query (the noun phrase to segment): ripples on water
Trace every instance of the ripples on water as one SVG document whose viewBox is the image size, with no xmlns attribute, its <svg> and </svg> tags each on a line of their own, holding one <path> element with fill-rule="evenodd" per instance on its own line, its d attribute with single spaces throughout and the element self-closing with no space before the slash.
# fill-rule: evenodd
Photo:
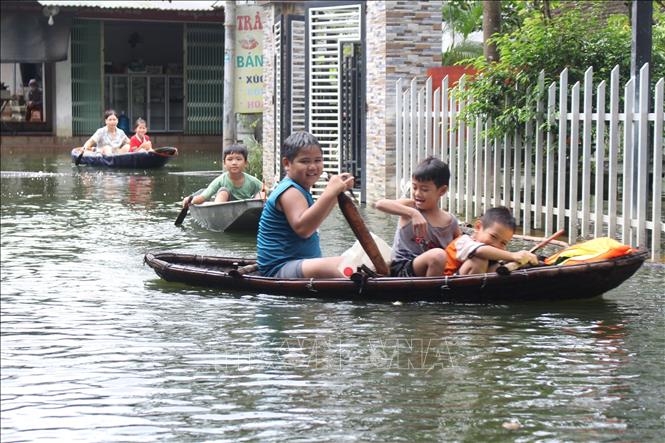
<svg viewBox="0 0 665 443">
<path fill-rule="evenodd" d="M 175 164 L 150 174 L 74 169 L 65 155 L 40 168 L 55 175 L 2 175 L 1 259 L 2 263 L 2 440 L 120 441 L 289 440 L 325 441 L 500 440 L 540 441 L 657 440 L 663 433 L 664 387 L 663 364 L 663 267 L 644 266 L 633 279 L 598 300 L 557 303 L 484 306 L 420 303 L 399 305 L 291 299 L 272 295 L 226 294 L 162 281 L 141 262 L 146 251 L 169 249 L 200 254 L 252 256 L 256 245 L 253 236 L 210 233 L 186 221 L 183 229 L 173 226 L 180 198 L 210 181 L 209 177 L 184 176 Z M 326 254 L 338 254 L 351 244 L 354 237 L 337 211 L 321 230 Z M 366 215 L 373 230 L 390 241 L 396 220 L 367 209 Z M 210 163 L 184 159 L 187 169 L 210 169 Z M 519 430 L 505 430 L 503 423 L 519 420 Z"/>
</svg>

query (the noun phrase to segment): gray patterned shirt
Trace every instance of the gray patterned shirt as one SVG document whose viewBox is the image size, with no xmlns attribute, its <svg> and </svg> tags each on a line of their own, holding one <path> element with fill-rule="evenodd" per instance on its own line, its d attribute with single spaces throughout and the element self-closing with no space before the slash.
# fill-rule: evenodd
<svg viewBox="0 0 665 443">
<path fill-rule="evenodd" d="M 125 144 L 131 142 L 122 129 L 116 127 L 115 136 L 111 134 L 106 126 L 105 127 L 100 128 L 92 135 L 91 139 L 96 143 L 97 147 L 110 146 L 114 150 L 121 148 Z"/>
</svg>

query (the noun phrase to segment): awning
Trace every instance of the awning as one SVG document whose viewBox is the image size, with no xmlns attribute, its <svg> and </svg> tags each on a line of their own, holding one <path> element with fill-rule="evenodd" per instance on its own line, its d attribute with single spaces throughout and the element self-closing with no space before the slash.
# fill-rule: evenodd
<svg viewBox="0 0 665 443">
<path fill-rule="evenodd" d="M 78 8 L 126 9 L 142 9 L 153 10 L 176 11 L 211 11 L 222 8 L 224 2 L 220 0 L 131 0 L 117 1 L 113 0 L 97 1 L 48 0 L 41 0 L 37 2 L 44 6 L 50 6 Z"/>
<path fill-rule="evenodd" d="M 72 21 L 71 15 L 61 13 L 56 16 L 52 26 L 48 26 L 48 17 L 32 12 L 2 10 L 0 24 L 0 62 L 36 63 L 62 61 L 67 59 Z"/>
</svg>

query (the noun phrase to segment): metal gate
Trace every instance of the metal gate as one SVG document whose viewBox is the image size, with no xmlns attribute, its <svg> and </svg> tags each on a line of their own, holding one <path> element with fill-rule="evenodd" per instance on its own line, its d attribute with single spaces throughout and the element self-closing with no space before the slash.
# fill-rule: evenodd
<svg viewBox="0 0 665 443">
<path fill-rule="evenodd" d="M 275 142 L 274 149 L 274 169 L 273 174 L 283 175 L 281 164 L 281 142 L 293 132 L 305 130 L 305 55 L 304 16 L 280 16 L 274 25 L 275 67 L 274 85 L 275 95 L 274 110 L 275 114 L 274 137 Z"/>
<path fill-rule="evenodd" d="M 187 92 L 186 97 L 186 122 L 185 133 L 189 135 L 217 135 L 222 134 L 223 125 L 224 35 L 224 27 L 220 24 L 214 25 L 186 24 L 184 33 L 186 54 L 185 83 Z"/>
<path fill-rule="evenodd" d="M 74 135 L 92 135 L 103 123 L 103 90 L 102 67 L 103 43 L 103 23 L 96 20 L 80 20 L 74 19 L 71 42 L 72 103 L 72 129 Z"/>
<path fill-rule="evenodd" d="M 353 173 L 355 179 L 355 187 L 361 190 L 362 198 L 364 200 L 363 186 L 364 182 L 364 163 L 365 151 L 363 147 L 363 125 L 365 118 L 365 96 L 363 88 L 364 68 L 361 41 L 340 41 L 340 166 L 342 171 Z"/>
<path fill-rule="evenodd" d="M 360 2 L 356 3 L 337 2 L 330 6 L 325 6 L 317 1 L 307 6 L 307 31 L 306 35 L 307 83 L 306 95 L 307 99 L 306 125 L 308 129 L 321 143 L 324 159 L 324 168 L 335 173 L 340 171 L 340 93 L 340 41 L 363 41 L 364 3 Z M 324 182 L 320 182 L 311 189 L 314 195 L 320 194 L 325 186 Z"/>
</svg>

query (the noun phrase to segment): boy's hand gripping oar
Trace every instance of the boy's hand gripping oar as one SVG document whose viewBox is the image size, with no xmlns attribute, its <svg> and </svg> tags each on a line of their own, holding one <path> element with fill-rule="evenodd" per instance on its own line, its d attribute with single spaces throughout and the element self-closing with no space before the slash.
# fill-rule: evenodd
<svg viewBox="0 0 665 443">
<path fill-rule="evenodd" d="M 386 276 L 390 275 L 390 270 L 383 259 L 378 247 L 371 235 L 356 207 L 352 200 L 343 192 L 337 196 L 339 206 L 343 214 L 363 249 L 367 254 L 374 266 L 378 274 Z"/>
<path fill-rule="evenodd" d="M 503 264 L 497 267 L 496 272 L 500 275 L 508 275 L 512 272 L 522 267 L 523 265 L 517 262 L 508 262 L 510 263 Z M 542 241 L 529 250 L 530 253 L 533 253 L 539 249 L 545 246 L 553 240 L 564 234 L 565 230 L 562 229 L 553 234 Z"/>
<path fill-rule="evenodd" d="M 188 209 L 191 204 L 192 200 L 194 196 L 192 194 L 188 199 L 186 205 L 183 207 L 175 221 L 175 226 L 180 226 L 182 223 L 188 212 Z"/>
</svg>

